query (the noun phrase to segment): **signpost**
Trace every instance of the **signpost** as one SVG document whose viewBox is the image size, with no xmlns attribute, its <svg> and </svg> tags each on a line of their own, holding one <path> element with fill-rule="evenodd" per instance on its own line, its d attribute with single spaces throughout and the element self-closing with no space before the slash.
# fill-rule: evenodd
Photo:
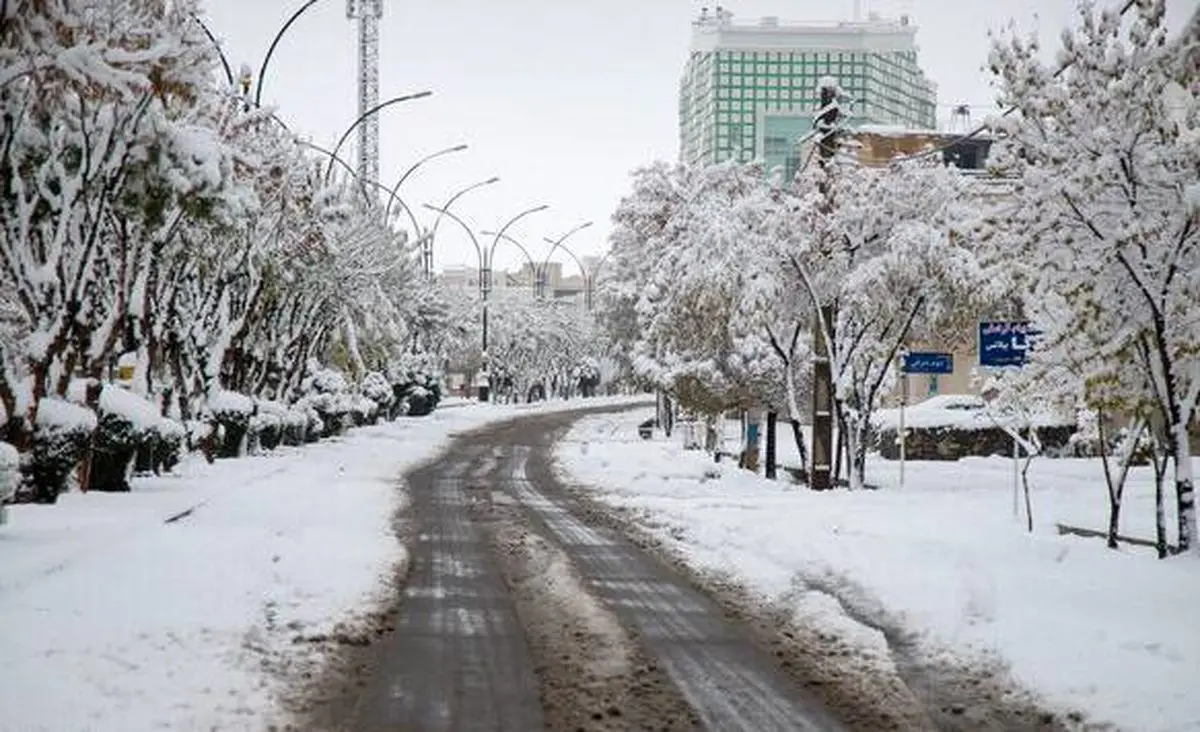
<svg viewBox="0 0 1200 732">
<path fill-rule="evenodd" d="M 1026 321 L 986 321 L 979 323 L 978 340 L 979 366 L 988 368 L 1021 367 L 1027 362 L 1028 352 L 1041 332 Z"/>
<path fill-rule="evenodd" d="M 905 410 L 909 396 L 909 374 L 953 374 L 953 357 L 951 353 L 935 352 L 910 352 L 906 350 L 901 352 L 901 379 L 902 389 L 899 415 L 900 487 L 903 491 L 905 481 L 906 439 Z"/>
<path fill-rule="evenodd" d="M 1011 367 L 1020 368 L 1027 363 L 1029 350 L 1032 348 L 1041 332 L 1026 321 L 985 321 L 979 323 L 978 340 L 979 363 L 981 367 L 993 369 Z M 1013 431 L 1013 507 L 1014 519 L 1019 516 L 1019 494 L 1020 490 L 1019 467 L 1019 444 L 1014 426 Z"/>
</svg>

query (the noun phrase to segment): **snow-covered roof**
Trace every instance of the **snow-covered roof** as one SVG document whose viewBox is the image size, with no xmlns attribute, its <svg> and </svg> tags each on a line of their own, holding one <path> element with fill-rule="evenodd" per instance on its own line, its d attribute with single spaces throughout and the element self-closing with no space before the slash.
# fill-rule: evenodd
<svg viewBox="0 0 1200 732">
<path fill-rule="evenodd" d="M 901 125 L 873 124 L 868 123 L 855 126 L 852 131 L 859 133 L 885 137 L 899 138 L 918 137 L 931 137 L 942 138 L 949 141 L 966 135 L 959 133 L 951 133 L 938 130 L 908 127 Z M 970 136 L 970 139 L 991 140 L 991 136 L 986 133 L 981 132 Z"/>
</svg>

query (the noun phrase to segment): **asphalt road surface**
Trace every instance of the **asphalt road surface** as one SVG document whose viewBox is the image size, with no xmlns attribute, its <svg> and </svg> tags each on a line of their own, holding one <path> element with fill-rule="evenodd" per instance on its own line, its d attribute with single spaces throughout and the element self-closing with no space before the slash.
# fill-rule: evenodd
<svg viewBox="0 0 1200 732">
<path fill-rule="evenodd" d="M 646 553 L 617 531 L 589 521 L 555 476 L 551 455 L 553 443 L 579 414 L 528 417 L 459 438 L 444 458 L 408 476 L 409 505 L 399 523 L 412 557 L 391 634 L 375 646 L 376 661 L 345 728 L 359 730 L 536 732 L 540 730 L 703 730 L 760 732 L 843 729 L 828 712 L 710 598 L 658 558 Z"/>
</svg>

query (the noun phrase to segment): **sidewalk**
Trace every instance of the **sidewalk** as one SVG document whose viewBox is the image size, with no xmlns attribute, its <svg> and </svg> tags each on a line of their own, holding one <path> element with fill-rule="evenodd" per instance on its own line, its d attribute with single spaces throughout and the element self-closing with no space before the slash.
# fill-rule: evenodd
<svg viewBox="0 0 1200 732">
<path fill-rule="evenodd" d="M 868 465 L 869 481 L 882 487 L 877 491 L 814 493 L 783 481 L 771 482 L 698 452 L 683 452 L 679 439 L 640 441 L 635 428 L 650 412 L 641 410 L 580 421 L 558 449 L 559 466 L 609 504 L 635 509 L 643 525 L 695 568 L 734 577 L 761 597 L 790 606 L 797 622 L 825 626 L 857 649 L 856 654 L 890 665 L 898 660 L 879 628 L 914 632 L 923 661 L 934 665 L 951 658 L 979 666 L 998 659 L 1021 685 L 1035 691 L 1062 714 L 1082 710 L 1090 719 L 1141 732 L 1200 730 L 1200 639 L 1194 610 L 1200 606 L 1200 563 L 1188 556 L 1161 562 L 1145 549 L 1107 550 L 1101 540 L 1058 536 L 1057 521 L 1104 527 L 1105 490 L 1098 460 L 1045 460 L 1036 464 L 1032 480 L 1035 530 L 1031 535 L 1012 517 L 1011 461 L 1000 458 L 969 459 L 954 463 L 909 463 L 906 490 L 899 491 L 895 464 L 877 460 Z M 1122 532 L 1142 534 L 1152 525 L 1152 490 L 1147 469 L 1137 469 L 1129 486 Z"/>
</svg>

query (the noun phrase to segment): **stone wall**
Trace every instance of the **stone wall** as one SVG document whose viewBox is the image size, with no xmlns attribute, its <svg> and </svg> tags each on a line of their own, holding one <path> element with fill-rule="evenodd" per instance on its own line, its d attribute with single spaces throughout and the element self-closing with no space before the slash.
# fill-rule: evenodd
<svg viewBox="0 0 1200 732">
<path fill-rule="evenodd" d="M 953 461 L 969 456 L 1012 456 L 1012 438 L 1000 428 L 965 429 L 946 426 L 927 428 L 909 428 L 906 444 L 906 458 L 910 460 L 943 461 Z M 1053 454 L 1065 448 L 1076 429 L 1073 425 L 1035 428 L 1045 453 Z M 886 459 L 899 460 L 899 448 L 896 429 L 890 428 L 880 431 L 877 442 L 881 456 Z"/>
</svg>

